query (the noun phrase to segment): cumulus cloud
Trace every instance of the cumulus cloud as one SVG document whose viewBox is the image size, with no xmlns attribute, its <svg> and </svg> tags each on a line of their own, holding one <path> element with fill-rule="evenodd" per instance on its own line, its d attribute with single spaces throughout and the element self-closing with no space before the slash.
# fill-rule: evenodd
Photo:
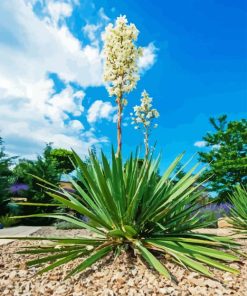
<svg viewBox="0 0 247 296">
<path fill-rule="evenodd" d="M 70 123 L 70 127 L 71 127 L 76 130 L 83 130 L 84 128 L 83 124 L 78 120 L 71 120 Z"/>
<path fill-rule="evenodd" d="M 0 134 L 4 139 L 8 149 L 11 153 L 29 157 L 41 151 L 45 142 L 53 142 L 55 147 L 74 148 L 82 153 L 86 153 L 90 145 L 107 142 L 107 138 L 97 136 L 94 130 L 86 130 L 80 120 L 81 116 L 86 115 L 90 124 L 102 119 L 114 120 L 115 108 L 109 102 L 97 101 L 93 103 L 87 113 L 84 109 L 84 98 L 87 87 L 103 86 L 102 76 L 103 64 L 101 50 L 100 37 L 105 24 L 110 21 L 102 8 L 98 11 L 99 24 L 89 24 L 84 29 L 84 33 L 88 35 L 90 43 L 86 44 L 74 36 L 65 21 L 72 16 L 74 5 L 78 4 L 78 0 L 55 1 L 51 0 L 9 0 L 0 2 L 0 120 Z M 142 70 L 149 68 L 155 59 L 155 47 L 149 44 L 144 51 L 144 58 L 139 62 Z M 55 81 L 51 78 L 50 73 L 54 73 L 62 82 L 64 86 L 60 91 L 56 90 Z M 41 7 L 42 13 L 37 16 L 32 7 L 37 4 Z"/>
<path fill-rule="evenodd" d="M 109 121 L 113 121 L 114 117 L 117 107 L 113 106 L 110 102 L 104 102 L 101 100 L 96 100 L 90 107 L 88 110 L 87 117 L 87 119 L 89 123 L 93 123 L 101 119 L 105 119 Z"/>
<path fill-rule="evenodd" d="M 72 12 L 72 7 L 69 3 L 63 2 L 54 2 L 52 1 L 48 3 L 47 8 L 48 11 L 51 17 L 51 19 L 57 23 L 60 19 L 66 18 L 70 16 Z"/>
<path fill-rule="evenodd" d="M 85 94 L 83 90 L 74 89 L 70 83 L 76 83 L 82 87 L 102 85 L 101 75 L 102 71 L 102 63 L 99 49 L 89 45 L 82 47 L 80 41 L 73 36 L 66 25 L 58 26 L 55 22 L 62 18 L 69 16 L 71 12 L 69 6 L 51 6 L 52 1 L 48 6 L 50 13 L 50 19 L 54 18 L 54 22 L 46 19 L 41 19 L 34 14 L 30 1 L 10 0 L 8 1 L 0 1 L 0 33 L 1 42 L 0 51 L 0 132 L 6 143 L 9 151 L 14 154 L 21 154 L 27 156 L 40 151 L 46 142 L 54 142 L 54 145 L 68 148 L 72 147 L 86 153 L 90 145 L 107 139 L 96 137 L 93 133 L 89 136 L 83 133 L 83 126 L 76 117 L 81 116 L 84 110 L 82 103 Z M 65 88 L 56 94 L 53 80 L 49 78 L 48 73 L 55 73 L 65 83 Z"/>
<path fill-rule="evenodd" d="M 102 44 L 102 35 L 104 31 L 104 29 L 107 25 L 109 23 L 110 19 L 105 13 L 103 8 L 100 8 L 98 12 L 98 22 L 96 23 L 87 23 L 82 29 L 83 34 L 88 38 L 93 46 L 98 47 Z"/>
<path fill-rule="evenodd" d="M 207 143 L 206 141 L 196 141 L 194 144 L 195 147 L 203 148 L 204 147 L 208 144 Z"/>
<path fill-rule="evenodd" d="M 100 49 L 89 45 L 82 47 L 80 41 L 73 36 L 66 25 L 56 26 L 43 19 L 38 18 L 34 13 L 31 6 L 26 4 L 22 1 L 12 0 L 7 1 L 0 1 L 0 9 L 1 13 L 0 24 L 0 28 L 2 32 L 7 31 L 3 36 L 4 40 L 1 44 L 0 50 L 1 54 L 1 73 L 4 72 L 5 77 L 22 76 L 32 79 L 43 77 L 48 72 L 58 73 L 60 78 L 67 82 L 76 82 L 84 87 L 93 86 L 98 86 L 102 84 L 102 61 L 100 55 Z M 12 62 L 12 67 L 8 64 Z"/>
<path fill-rule="evenodd" d="M 107 22 L 111 21 L 110 20 L 110 18 L 106 15 L 103 7 L 102 6 L 99 10 L 98 14 L 101 19 Z"/>
<path fill-rule="evenodd" d="M 97 38 L 96 33 L 100 30 L 101 26 L 100 24 L 87 24 L 83 27 L 83 31 L 86 36 L 91 40 L 89 41 L 96 42 L 97 40 Z"/>
<path fill-rule="evenodd" d="M 139 58 L 138 65 L 140 69 L 141 72 L 143 72 L 147 70 L 152 67 L 156 60 L 157 54 L 157 49 L 153 43 L 152 42 L 147 45 L 149 46 L 143 47 L 143 55 Z"/>
</svg>

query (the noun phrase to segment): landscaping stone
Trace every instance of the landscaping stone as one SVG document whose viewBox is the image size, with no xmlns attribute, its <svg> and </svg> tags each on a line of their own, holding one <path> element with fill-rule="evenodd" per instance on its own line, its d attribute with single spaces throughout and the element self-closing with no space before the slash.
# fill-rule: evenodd
<svg viewBox="0 0 247 296">
<path fill-rule="evenodd" d="M 33 226 L 15 226 L 17 227 L 12 227 L 1 229 L 0 230 L 0 238 L 3 237 L 26 237 L 37 231 L 41 229 L 41 227 Z M 8 244 L 9 243 L 13 241 L 12 239 L 0 239 L 0 245 Z"/>
<path fill-rule="evenodd" d="M 224 218 L 220 218 L 219 220 L 218 218 L 218 222 L 217 224 L 218 228 L 231 228 L 231 224 L 230 224 L 228 219 Z"/>
</svg>

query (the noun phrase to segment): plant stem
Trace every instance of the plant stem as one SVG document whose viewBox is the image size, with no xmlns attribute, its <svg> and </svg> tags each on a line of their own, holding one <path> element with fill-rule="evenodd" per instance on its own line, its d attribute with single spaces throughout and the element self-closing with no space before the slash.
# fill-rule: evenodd
<svg viewBox="0 0 247 296">
<path fill-rule="evenodd" d="M 149 134 L 147 126 L 145 129 L 145 157 L 147 157 L 149 153 Z"/>
<path fill-rule="evenodd" d="M 118 146 L 116 156 L 119 157 L 121 153 L 122 145 L 122 112 L 123 108 L 122 104 L 121 99 L 122 96 L 120 96 L 117 100 L 118 107 L 118 111 L 117 128 L 117 138 Z"/>
</svg>

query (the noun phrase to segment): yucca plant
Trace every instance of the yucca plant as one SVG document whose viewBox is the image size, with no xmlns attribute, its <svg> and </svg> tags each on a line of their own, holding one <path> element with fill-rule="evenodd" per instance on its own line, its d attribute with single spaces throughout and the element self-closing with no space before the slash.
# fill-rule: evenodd
<svg viewBox="0 0 247 296">
<path fill-rule="evenodd" d="M 247 191 L 245 187 L 240 185 L 238 185 L 235 190 L 233 194 L 230 196 L 230 200 L 233 206 L 231 207 L 230 214 L 230 222 L 232 226 L 236 233 L 240 233 L 246 235 L 247 235 Z"/>
<path fill-rule="evenodd" d="M 174 182 L 174 171 L 182 156 L 178 156 L 161 177 L 157 178 L 159 162 L 159 158 L 152 161 L 151 157 L 144 159 L 141 166 L 137 154 L 129 159 L 124 165 L 121 157 L 116 157 L 112 150 L 112 158 L 109 162 L 103 153 L 100 161 L 95 155 L 91 154 L 89 163 L 85 164 L 75 152 L 74 154 L 77 170 L 77 180 L 70 179 L 77 193 L 70 193 L 49 183 L 46 188 L 48 194 L 56 200 L 58 204 L 52 204 L 48 206 L 66 207 L 89 218 L 89 223 L 85 222 L 69 214 L 57 213 L 35 214 L 30 217 L 47 217 L 63 220 L 85 228 L 94 234 L 90 237 L 80 237 L 72 238 L 38 237 L 18 238 L 26 240 L 42 240 L 51 241 L 60 247 L 49 246 L 45 247 L 30 247 L 18 253 L 25 254 L 36 254 L 43 255 L 43 257 L 27 262 L 28 266 L 39 265 L 50 262 L 38 271 L 39 275 L 43 273 L 77 258 L 81 258 L 81 263 L 67 273 L 67 278 L 82 271 L 107 255 L 117 256 L 122 251 L 135 251 L 130 253 L 139 256 L 162 275 L 169 279 L 174 279 L 165 265 L 167 259 L 211 277 L 213 275 L 206 265 L 237 274 L 238 270 L 230 267 L 224 263 L 239 260 L 229 249 L 236 247 L 236 243 L 229 238 L 195 232 L 193 231 L 208 225 L 195 213 L 198 209 L 196 202 L 200 195 L 198 179 L 200 173 L 193 174 L 197 166 L 189 170 L 178 182 Z"/>
</svg>

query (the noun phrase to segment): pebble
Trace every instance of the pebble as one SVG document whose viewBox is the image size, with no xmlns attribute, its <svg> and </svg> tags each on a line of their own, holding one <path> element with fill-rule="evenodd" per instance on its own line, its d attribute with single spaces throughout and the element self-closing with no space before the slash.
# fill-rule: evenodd
<svg viewBox="0 0 247 296">
<path fill-rule="evenodd" d="M 66 272 L 78 264 L 82 260 L 78 259 L 74 262 L 55 269 L 41 276 L 34 276 L 38 269 L 37 267 L 26 268 L 25 261 L 37 258 L 32 255 L 19 255 L 14 253 L 22 246 L 33 245 L 39 243 L 34 241 L 30 242 L 17 241 L 7 245 L 0 246 L 0 295 L 7 296 L 116 296 L 120 295 L 127 296 L 189 296 L 226 296 L 230 295 L 235 296 L 246 296 L 247 286 L 247 259 L 242 259 L 240 263 L 234 263 L 230 265 L 237 268 L 241 271 L 240 275 L 236 276 L 226 272 L 210 269 L 214 274 L 215 279 L 221 280 L 224 284 L 212 279 L 206 278 L 193 271 L 186 270 L 170 262 L 165 262 L 166 267 L 177 277 L 179 284 L 177 285 L 158 275 L 158 273 L 150 268 L 148 269 L 144 263 L 137 258 L 129 258 L 126 254 L 122 254 L 113 262 L 105 264 L 98 263 L 92 268 L 87 270 L 83 273 L 65 281 L 64 279 Z M 68 232 L 68 236 L 84 236 L 79 230 L 69 232 L 59 231 L 47 227 L 39 232 L 40 235 L 55 236 L 63 235 Z M 245 245 L 242 250 L 247 252 L 247 241 L 245 241 Z M 15 266 L 18 262 L 19 267 Z"/>
</svg>

